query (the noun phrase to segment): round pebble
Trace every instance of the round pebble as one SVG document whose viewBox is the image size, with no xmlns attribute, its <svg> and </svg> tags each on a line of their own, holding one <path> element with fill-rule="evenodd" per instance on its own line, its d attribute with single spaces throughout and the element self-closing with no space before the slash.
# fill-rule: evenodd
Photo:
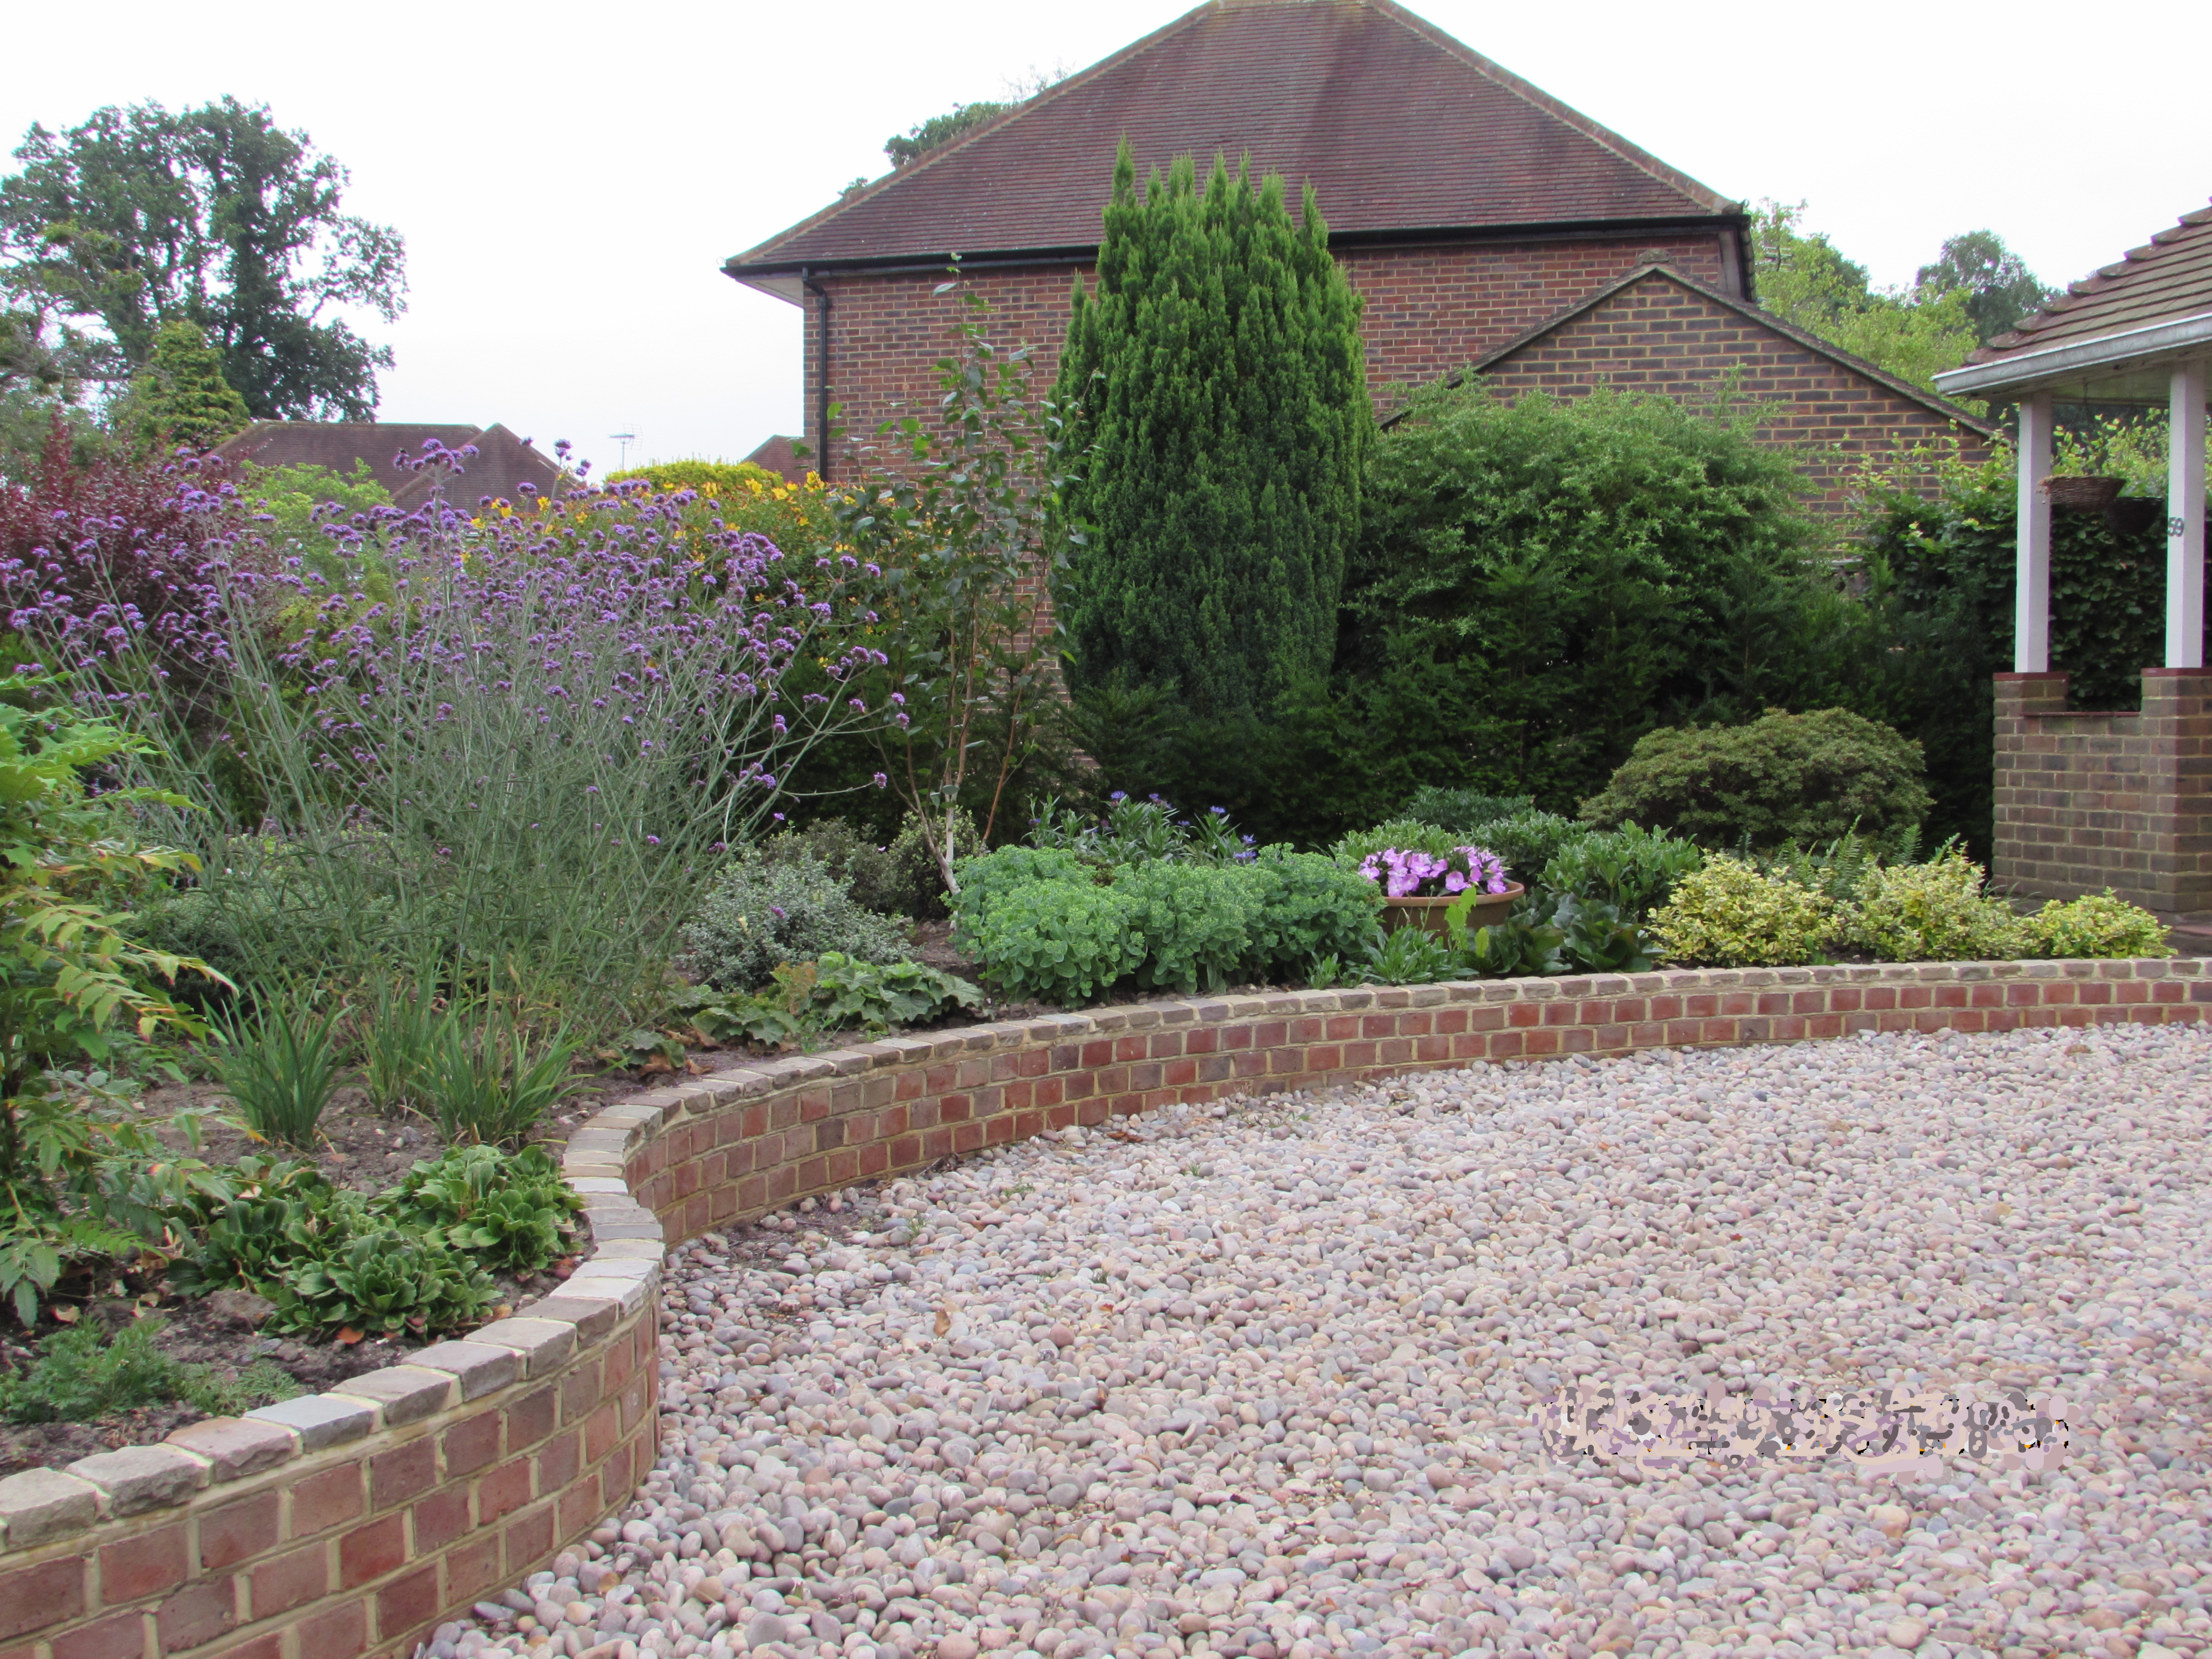
<svg viewBox="0 0 2212 1659">
<path fill-rule="evenodd" d="M 1923 1658 L 2212 1652 L 2203 1565 L 2212 1559 L 2203 1429 L 2212 1381 L 2205 1300 L 2212 1034 L 2182 1026 L 1958 1036 L 1943 1033 L 1491 1066 L 1194 1108 L 1060 1133 L 678 1247 L 663 1282 L 661 1456 L 631 1505 L 577 1550 L 436 1635 L 458 1659 L 495 1653 L 556 1659 L 850 1659 L 1388 1656 L 1904 1654 Z M 1954 1461 L 1935 1476 L 1863 1477 L 1844 1461 L 1648 1475 L 1599 1462 L 1547 1462 L 1531 1416 L 1544 1392 L 1586 1376 L 1744 1390 L 1773 1381 L 1922 1390 L 1973 1381 L 2062 1392 L 2075 1404 L 2075 1449 L 2063 1468 L 2033 1473 Z"/>
</svg>

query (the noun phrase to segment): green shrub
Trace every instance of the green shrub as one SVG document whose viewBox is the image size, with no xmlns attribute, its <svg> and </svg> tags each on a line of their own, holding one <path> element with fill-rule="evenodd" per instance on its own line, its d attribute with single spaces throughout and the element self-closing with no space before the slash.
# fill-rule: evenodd
<svg viewBox="0 0 2212 1659">
<path fill-rule="evenodd" d="M 1668 904 L 1653 916 L 1650 927 L 1668 960 L 1687 966 L 1766 966 L 1798 964 L 1820 959 L 1840 931 L 1833 903 L 1794 882 L 1765 875 L 1734 857 L 1716 856 L 1678 883 Z"/>
<path fill-rule="evenodd" d="M 888 913 L 908 915 L 919 919 L 941 919 L 951 914 L 950 897 L 929 840 L 919 818 L 909 811 L 885 851 L 891 866 L 897 902 L 883 906 Z M 955 806 L 949 811 L 954 844 L 963 857 L 981 855 L 987 851 L 984 836 L 972 815 L 963 807 Z"/>
<path fill-rule="evenodd" d="M 2029 931 L 2005 902 L 1985 894 L 1984 869 L 1954 847 L 1927 863 L 1875 868 L 1868 872 L 1849 914 L 1850 938 L 1880 959 L 1890 961 L 2005 960 L 2020 958 L 2031 950 Z"/>
<path fill-rule="evenodd" d="M 1473 789 L 1424 786 L 1411 798 L 1399 816 L 1403 819 L 1428 823 L 1449 831 L 1466 832 L 1478 825 L 1527 813 L 1534 808 L 1532 796 L 1499 796 Z"/>
<path fill-rule="evenodd" d="M 1096 820 L 1049 799 L 1041 805 L 1029 840 L 1034 847 L 1068 851 L 1092 863 L 1109 866 L 1133 865 L 1158 860 L 1218 864 L 1250 861 L 1251 837 L 1240 836 L 1225 808 L 1216 806 L 1188 817 L 1179 817 L 1171 802 L 1158 795 L 1141 799 L 1118 791 L 1110 797 L 1105 816 Z"/>
<path fill-rule="evenodd" d="M 1662 827 L 1709 846 L 1772 847 L 1786 842 L 1826 840 L 1855 830 L 1872 836 L 1916 830 L 1932 799 L 1923 784 L 1920 746 L 1892 730 L 1838 708 L 1800 714 L 1774 711 L 1746 726 L 1664 728 L 1645 734 L 1603 791 L 1582 804 L 1583 819 L 1599 828 L 1633 822 Z"/>
<path fill-rule="evenodd" d="M 1845 906 L 1856 902 L 1869 874 L 1884 864 L 1886 850 L 1893 854 L 1887 862 L 1910 861 L 1914 837 L 1900 833 L 1888 849 L 1854 831 L 1822 844 L 1802 846 L 1794 842 L 1751 859 L 1762 873 L 1791 880 Z"/>
<path fill-rule="evenodd" d="M 1144 955 L 1135 971 L 1139 984 L 1148 988 L 1189 993 L 1219 990 L 1249 949 L 1250 921 L 1258 900 L 1243 869 L 1158 860 L 1117 869 L 1114 890 L 1132 903 L 1131 924 L 1141 936 Z"/>
<path fill-rule="evenodd" d="M 2150 912 L 2117 898 L 2108 888 L 2103 894 L 2085 896 L 2066 902 L 2052 901 L 2022 920 L 2026 936 L 2032 954 L 2055 958 L 2104 958 L 2163 957 L 2172 954 L 2165 927 Z"/>
<path fill-rule="evenodd" d="M 1073 1007 L 1089 1001 L 1144 963 L 1147 945 L 1139 927 L 1140 903 L 1121 888 L 1090 883 L 1086 870 L 1085 880 L 1047 879 L 1012 885 L 972 914 L 963 907 L 969 892 L 963 884 L 961 925 L 963 944 L 981 961 L 985 978 L 1009 1000 L 1033 1000 Z"/>
<path fill-rule="evenodd" d="M 1571 896 L 1583 903 L 1608 906 L 1634 921 L 1665 903 L 1678 882 L 1702 865 L 1705 854 L 1694 843 L 1660 831 L 1649 831 L 1632 823 L 1617 831 L 1589 836 L 1565 844 L 1544 865 L 1537 884 L 1546 890 Z"/>
<path fill-rule="evenodd" d="M 778 963 L 812 960 L 831 951 L 868 961 L 886 963 L 901 959 L 907 948 L 907 928 L 898 921 L 861 907 L 822 860 L 805 849 L 793 849 L 772 861 L 752 851 L 733 855 L 681 933 L 687 968 L 693 976 L 720 989 L 750 991 L 767 984 Z"/>
<path fill-rule="evenodd" d="M 799 862 L 808 856 L 823 866 L 862 908 L 884 915 L 915 915 L 911 877 L 890 848 L 878 847 L 849 822 L 838 817 L 815 820 L 800 829 L 783 830 L 763 839 L 755 850 L 765 866 Z"/>
<path fill-rule="evenodd" d="M 161 1321 L 149 1317 L 123 1327 L 105 1344 L 100 1326 L 85 1322 L 43 1340 L 39 1359 L 0 1379 L 0 1418 L 13 1423 L 87 1422 L 143 1407 L 181 1401 L 213 1417 L 231 1415 L 303 1392 L 293 1378 L 266 1361 L 255 1361 L 227 1379 L 211 1364 L 181 1361 L 155 1346 Z"/>
<path fill-rule="evenodd" d="M 301 1268 L 272 1289 L 279 1311 L 269 1322 L 271 1329 L 301 1333 L 349 1327 L 368 1334 L 430 1334 L 465 1329 L 478 1322 L 499 1297 L 491 1278 L 469 1256 L 453 1249 L 434 1235 L 385 1225 L 347 1237 L 337 1249 Z"/>
<path fill-rule="evenodd" d="M 1261 849 L 1255 860 L 1239 872 L 1255 902 L 1248 921 L 1249 949 L 1241 971 L 1257 982 L 1279 982 L 1304 973 L 1316 958 L 1332 955 L 1348 961 L 1364 949 L 1375 930 L 1382 903 L 1378 886 L 1332 858 L 1276 846 Z"/>
<path fill-rule="evenodd" d="M 1554 813 L 1529 811 L 1476 824 L 1467 834 L 1468 839 L 1498 854 L 1504 863 L 1510 878 L 1534 886 L 1547 866 L 1565 849 L 1588 838 L 1591 833 L 1588 827 Z"/>
</svg>

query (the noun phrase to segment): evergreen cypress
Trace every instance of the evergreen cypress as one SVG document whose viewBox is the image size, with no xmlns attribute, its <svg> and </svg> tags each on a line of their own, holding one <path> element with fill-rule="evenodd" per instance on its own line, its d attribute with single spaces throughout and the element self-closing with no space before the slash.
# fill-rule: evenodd
<svg viewBox="0 0 2212 1659">
<path fill-rule="evenodd" d="M 204 450 L 213 447 L 250 424 L 251 417 L 244 399 L 223 376 L 221 356 L 208 342 L 200 328 L 189 321 L 173 320 L 160 326 L 149 362 L 132 379 L 118 426 L 143 449 L 154 450 L 185 446 Z"/>
<path fill-rule="evenodd" d="M 1188 155 L 1138 194 L 1133 155 L 1125 139 L 1118 155 L 1092 295 L 1079 277 L 1054 401 L 1066 414 L 1080 478 L 1066 489 L 1069 516 L 1090 528 L 1054 591 L 1072 646 L 1070 678 L 1076 688 L 1159 686 L 1204 716 L 1269 708 L 1284 692 L 1329 670 L 1346 556 L 1358 531 L 1360 465 L 1374 419 L 1364 382 L 1358 299 L 1328 252 L 1327 231 L 1310 185 L 1294 222 L 1279 176 L 1253 183 L 1247 164 L 1233 176 L 1219 156 L 1202 195 Z"/>
</svg>

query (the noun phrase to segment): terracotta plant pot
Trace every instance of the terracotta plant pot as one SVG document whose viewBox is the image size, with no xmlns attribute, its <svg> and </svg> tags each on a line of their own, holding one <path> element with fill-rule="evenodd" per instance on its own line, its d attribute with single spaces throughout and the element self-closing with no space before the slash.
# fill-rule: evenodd
<svg viewBox="0 0 2212 1659">
<path fill-rule="evenodd" d="M 2042 479 L 2040 488 L 2053 507 L 2099 511 L 2109 506 L 2118 496 L 2124 481 L 2119 477 L 2054 475 Z"/>
<path fill-rule="evenodd" d="M 1462 896 L 1386 899 L 1382 923 L 1387 933 L 1405 927 L 1419 927 L 1443 938 L 1447 934 L 1446 913 Z M 1466 918 L 1470 930 L 1504 921 L 1513 904 L 1524 895 L 1522 884 L 1509 884 L 1504 892 L 1481 895 Z"/>
</svg>

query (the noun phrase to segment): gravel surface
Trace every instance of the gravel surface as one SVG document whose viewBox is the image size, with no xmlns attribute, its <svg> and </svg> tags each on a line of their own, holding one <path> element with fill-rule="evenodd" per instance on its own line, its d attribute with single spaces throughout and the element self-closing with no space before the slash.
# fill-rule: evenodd
<svg viewBox="0 0 2212 1659">
<path fill-rule="evenodd" d="M 665 1285 L 664 1456 L 635 1503 L 578 1552 L 437 1637 L 435 1659 L 505 1649 L 609 1659 L 752 1653 L 843 1655 L 1482 1654 L 2133 1654 L 2139 1659 L 2212 1650 L 2206 1471 L 2209 1033 L 2181 1027 L 1905 1037 L 1491 1067 L 1202 1108 L 1035 1141 L 680 1249 Z M 2063 1389 L 2096 1411 L 2064 1468 L 2028 1474 L 1955 1464 L 1936 1480 L 1856 1477 L 1846 1465 L 1656 1477 L 1540 1457 L 1530 1411 L 1561 1376 L 1632 1375 L 1702 1387 L 1716 1373 L 1737 1386 L 1783 1379 L 1932 1387 L 1975 1378 Z"/>
</svg>

